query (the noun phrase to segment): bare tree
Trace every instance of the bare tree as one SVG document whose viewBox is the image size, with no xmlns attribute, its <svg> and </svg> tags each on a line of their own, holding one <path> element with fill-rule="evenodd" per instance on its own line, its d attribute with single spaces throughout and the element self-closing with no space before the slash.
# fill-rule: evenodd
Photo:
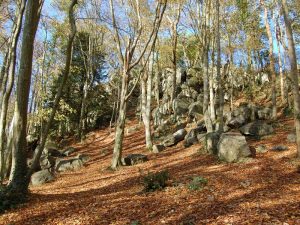
<svg viewBox="0 0 300 225">
<path fill-rule="evenodd" d="M 152 29 L 149 36 L 144 45 L 140 53 L 134 58 L 136 52 L 137 44 L 141 41 L 141 37 L 143 32 L 143 25 L 141 19 L 140 4 L 138 0 L 135 1 L 135 5 L 134 9 L 137 16 L 137 26 L 131 28 L 135 30 L 133 35 L 127 37 L 127 42 L 126 46 L 122 47 L 120 31 L 117 24 L 115 16 L 115 11 L 114 4 L 113 0 L 110 0 L 110 4 L 112 20 L 114 31 L 114 35 L 117 45 L 119 60 L 122 66 L 122 76 L 120 97 L 118 117 L 117 119 L 115 137 L 115 143 L 113 153 L 113 157 L 111 165 L 112 170 L 117 168 L 117 167 L 122 165 L 121 159 L 122 155 L 122 149 L 126 116 L 127 103 L 128 99 L 136 85 L 139 79 L 137 79 L 130 92 L 128 89 L 128 87 L 131 76 L 132 69 L 136 67 L 141 61 L 145 54 L 148 49 L 149 45 L 153 46 L 155 44 L 153 40 L 158 32 L 163 16 L 164 12 L 166 8 L 167 1 L 159 1 L 156 5 L 155 14 L 155 18 L 153 22 Z M 148 57 L 151 53 L 151 51 L 147 53 Z"/>
<path fill-rule="evenodd" d="M 293 33 L 290 20 L 288 16 L 288 9 L 287 5 L 286 0 L 282 0 L 281 2 L 282 6 L 282 11 L 284 18 L 286 30 L 286 33 L 288 41 L 288 54 L 291 66 L 290 78 L 293 92 L 294 102 L 294 116 L 296 132 L 297 154 L 298 158 L 300 158 L 300 103 L 299 84 L 299 80 L 298 76 L 299 76 L 297 68 L 297 60 L 296 56 L 295 45 L 293 37 Z"/>
<path fill-rule="evenodd" d="M 44 1 L 42 0 L 28 0 L 27 4 L 22 43 L 20 63 L 19 74 L 18 78 L 15 108 L 13 119 L 13 135 L 11 136 L 12 142 L 12 163 L 11 176 L 8 185 L 8 190 L 18 193 L 26 193 L 27 191 L 29 182 L 26 176 L 27 170 L 26 159 L 25 155 L 26 149 L 26 134 L 27 122 L 28 102 L 32 68 L 32 64 L 34 44 L 35 36 L 39 22 L 41 9 Z"/>
</svg>

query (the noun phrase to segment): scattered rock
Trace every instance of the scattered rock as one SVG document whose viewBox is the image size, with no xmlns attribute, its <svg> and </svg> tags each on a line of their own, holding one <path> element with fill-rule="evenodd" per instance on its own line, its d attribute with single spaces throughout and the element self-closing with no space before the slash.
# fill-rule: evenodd
<svg viewBox="0 0 300 225">
<path fill-rule="evenodd" d="M 83 163 L 87 163 L 85 162 L 89 161 L 90 157 L 88 155 L 79 153 L 76 158 L 81 160 Z"/>
<path fill-rule="evenodd" d="M 33 186 L 37 186 L 45 183 L 50 182 L 54 180 L 54 176 L 48 169 L 44 169 L 46 170 L 42 170 L 34 173 L 33 174 L 31 177 L 31 182 Z"/>
<path fill-rule="evenodd" d="M 235 133 L 231 132 L 229 133 L 223 133 L 218 144 L 218 158 L 222 160 L 230 163 L 233 162 L 237 162 L 239 159 L 251 156 L 251 152 L 244 136 L 239 133 Z"/>
<path fill-rule="evenodd" d="M 166 148 L 162 145 L 153 145 L 152 150 L 153 153 L 158 153 L 164 150 Z"/>
<path fill-rule="evenodd" d="M 241 133 L 245 135 L 258 136 L 263 136 L 271 134 L 274 132 L 273 126 L 268 124 L 264 121 L 255 121 L 250 123 L 249 123 L 244 126 L 240 128 Z"/>
<path fill-rule="evenodd" d="M 61 151 L 61 155 L 68 156 L 75 152 L 76 151 L 74 147 L 69 147 Z"/>
<path fill-rule="evenodd" d="M 258 145 L 255 149 L 257 153 L 264 153 L 268 152 L 268 150 L 266 146 L 264 145 Z"/>
<path fill-rule="evenodd" d="M 287 136 L 287 141 L 290 143 L 295 143 L 296 141 L 296 135 L 293 133 L 289 134 Z"/>
<path fill-rule="evenodd" d="M 199 116 L 197 115 L 202 115 L 203 113 L 203 103 L 198 101 L 196 102 L 195 102 L 191 104 L 190 105 L 188 108 L 188 112 L 189 116 L 194 117 Z"/>
<path fill-rule="evenodd" d="M 146 155 L 138 154 L 131 154 L 129 155 L 122 159 L 124 160 L 123 161 L 124 165 L 129 166 L 138 164 L 143 163 L 147 161 L 148 161 L 148 159 Z"/>
<path fill-rule="evenodd" d="M 167 136 L 165 140 L 164 139 L 163 144 L 165 147 L 169 147 L 174 145 L 183 140 L 184 140 L 184 138 L 187 133 L 188 132 L 184 129 L 181 129 L 177 131 L 174 134 Z"/>
<path fill-rule="evenodd" d="M 55 166 L 55 162 L 56 162 L 55 158 L 51 156 L 43 155 L 42 157 L 41 155 L 40 162 L 40 167 L 42 170 L 49 169 Z"/>
<path fill-rule="evenodd" d="M 83 161 L 79 158 L 72 158 L 74 159 L 61 160 L 57 160 L 56 163 L 55 170 L 58 172 L 64 172 L 69 170 L 73 170 L 74 171 L 79 169 L 83 167 Z"/>
<path fill-rule="evenodd" d="M 289 149 L 287 146 L 279 145 L 278 146 L 274 146 L 270 149 L 273 151 L 285 151 Z"/>
<path fill-rule="evenodd" d="M 260 120 L 270 120 L 272 117 L 272 109 L 267 107 L 260 109 L 257 110 L 257 118 Z"/>
<path fill-rule="evenodd" d="M 177 116 L 178 115 L 183 115 L 187 114 L 189 109 L 189 105 L 193 103 L 193 99 L 191 98 L 185 97 L 181 97 L 183 98 L 176 98 L 174 101 L 174 110 Z"/>
<path fill-rule="evenodd" d="M 248 180 L 240 182 L 240 185 L 244 188 L 246 189 L 247 188 L 251 185 L 251 182 Z"/>
</svg>

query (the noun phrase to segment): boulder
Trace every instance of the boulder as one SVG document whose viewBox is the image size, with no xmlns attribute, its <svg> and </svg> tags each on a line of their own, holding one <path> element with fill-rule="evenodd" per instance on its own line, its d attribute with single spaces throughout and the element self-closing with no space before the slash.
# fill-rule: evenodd
<svg viewBox="0 0 300 225">
<path fill-rule="evenodd" d="M 76 158 L 79 159 L 84 163 L 88 162 L 90 158 L 88 155 L 79 153 Z"/>
<path fill-rule="evenodd" d="M 45 183 L 50 182 L 54 180 L 54 176 L 48 169 L 44 169 L 46 170 L 43 170 L 33 173 L 31 177 L 31 182 L 33 186 L 37 186 Z"/>
<path fill-rule="evenodd" d="M 58 172 L 63 172 L 71 170 L 74 171 L 79 169 L 83 167 L 83 161 L 79 158 L 74 158 L 72 159 L 60 160 L 60 159 L 56 161 L 55 170 Z"/>
<path fill-rule="evenodd" d="M 56 161 L 54 157 L 50 156 L 43 155 L 42 157 L 41 155 L 40 162 L 40 167 L 42 170 L 49 169 L 55 166 Z"/>
<path fill-rule="evenodd" d="M 206 132 L 206 131 L 205 127 L 201 126 L 197 126 L 199 127 L 190 130 L 187 134 L 184 139 L 184 146 L 187 147 L 188 147 L 199 142 L 198 141 L 197 135 L 201 133 Z"/>
<path fill-rule="evenodd" d="M 289 149 L 287 146 L 281 145 L 277 145 L 279 146 L 274 146 L 270 149 L 273 151 L 285 151 Z"/>
<path fill-rule="evenodd" d="M 272 117 L 272 109 L 267 107 L 259 109 L 257 111 L 257 118 L 260 120 L 270 120 Z"/>
<path fill-rule="evenodd" d="M 198 101 L 196 102 L 195 102 L 189 105 L 188 110 L 188 115 L 192 117 L 194 117 L 198 115 L 203 115 L 203 103 Z"/>
<path fill-rule="evenodd" d="M 287 142 L 291 143 L 295 143 L 296 141 L 296 135 L 293 133 L 291 133 L 287 135 Z"/>
<path fill-rule="evenodd" d="M 247 157 L 251 155 L 251 152 L 244 136 L 239 133 L 236 133 L 231 132 L 227 133 L 223 133 L 220 138 L 218 145 L 218 155 L 219 159 L 230 163 L 232 162 L 236 162 L 243 158 Z"/>
<path fill-rule="evenodd" d="M 152 150 L 153 153 L 158 153 L 164 150 L 166 148 L 162 145 L 153 145 Z"/>
<path fill-rule="evenodd" d="M 255 149 L 257 153 L 264 153 L 268 152 L 268 150 L 266 146 L 264 145 L 258 145 Z"/>
<path fill-rule="evenodd" d="M 65 156 L 69 156 L 70 155 L 76 151 L 74 147 L 68 147 L 64 149 L 60 152 L 61 154 L 61 155 Z"/>
<path fill-rule="evenodd" d="M 131 154 L 122 159 L 124 165 L 129 166 L 138 164 L 148 161 L 148 159 L 146 155 L 138 154 Z"/>
<path fill-rule="evenodd" d="M 240 128 L 240 132 L 245 135 L 256 136 L 263 136 L 271 134 L 274 132 L 273 126 L 268 124 L 264 121 L 255 121 L 250 123 L 249 123 L 244 126 Z"/>
<path fill-rule="evenodd" d="M 163 144 L 165 147 L 169 147 L 174 145 L 183 140 L 184 140 L 184 138 L 187 133 L 188 132 L 184 129 L 181 129 L 177 131 L 174 134 L 167 136 L 165 140 L 164 139 Z"/>
<path fill-rule="evenodd" d="M 194 103 L 192 98 L 185 97 L 181 97 L 183 98 L 176 98 L 174 101 L 174 110 L 177 116 L 182 115 L 184 115 L 188 113 L 189 108 L 190 104 Z"/>
</svg>

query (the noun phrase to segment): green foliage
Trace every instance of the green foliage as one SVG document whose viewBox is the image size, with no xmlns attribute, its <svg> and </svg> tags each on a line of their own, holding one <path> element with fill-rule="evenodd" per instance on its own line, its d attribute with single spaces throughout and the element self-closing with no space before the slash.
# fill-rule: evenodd
<svg viewBox="0 0 300 225">
<path fill-rule="evenodd" d="M 147 192 L 151 192 L 165 188 L 169 179 L 169 174 L 167 170 L 165 170 L 155 173 L 149 173 L 143 177 L 144 190 Z"/>
<path fill-rule="evenodd" d="M 191 190 L 196 191 L 196 190 L 200 190 L 205 186 L 207 185 L 208 181 L 206 178 L 199 176 L 195 176 L 197 177 L 193 177 L 191 182 L 188 184 L 188 188 Z"/>
<path fill-rule="evenodd" d="M 140 225 L 141 224 L 137 219 L 136 221 L 132 221 L 131 224 L 132 225 Z"/>
</svg>

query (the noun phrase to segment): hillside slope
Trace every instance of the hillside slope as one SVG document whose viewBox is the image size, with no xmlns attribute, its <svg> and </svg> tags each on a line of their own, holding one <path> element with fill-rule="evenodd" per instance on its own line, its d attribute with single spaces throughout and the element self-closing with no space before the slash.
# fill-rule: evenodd
<svg viewBox="0 0 300 225">
<path fill-rule="evenodd" d="M 54 182 L 37 187 L 31 187 L 29 201 L 25 204 L 0 216 L 0 224 L 31 224 L 174 224 L 284 224 L 300 224 L 300 175 L 295 164 L 300 163 L 293 159 L 296 153 L 295 144 L 286 143 L 286 136 L 292 129 L 292 120 L 280 120 L 276 129 L 276 134 L 259 141 L 248 140 L 249 144 L 254 147 L 260 144 L 266 145 L 268 149 L 279 144 L 290 147 L 288 151 L 279 152 L 269 151 L 265 153 L 258 153 L 256 157 L 245 163 L 227 164 L 219 162 L 212 156 L 199 154 L 200 143 L 185 149 L 180 142 L 177 146 L 169 148 L 158 154 L 153 154 L 146 151 L 144 145 L 144 135 L 142 129 L 126 136 L 123 154 L 140 153 L 148 155 L 149 161 L 145 163 L 129 167 L 124 167 L 115 172 L 107 170 L 112 156 L 113 141 L 114 133 L 109 134 L 108 129 L 101 130 L 91 133 L 85 143 L 75 145 L 77 152 L 88 154 L 91 158 L 85 167 L 78 171 L 61 173 Z M 149 171 L 160 171 L 165 169 L 169 171 L 171 179 L 167 188 L 163 190 L 150 193 L 143 193 L 142 176 Z M 188 189 L 188 185 L 193 176 L 201 176 L 208 179 L 208 184 L 203 190 L 193 191 Z M 133 126 L 136 121 L 130 121 L 129 126 Z"/>
</svg>

